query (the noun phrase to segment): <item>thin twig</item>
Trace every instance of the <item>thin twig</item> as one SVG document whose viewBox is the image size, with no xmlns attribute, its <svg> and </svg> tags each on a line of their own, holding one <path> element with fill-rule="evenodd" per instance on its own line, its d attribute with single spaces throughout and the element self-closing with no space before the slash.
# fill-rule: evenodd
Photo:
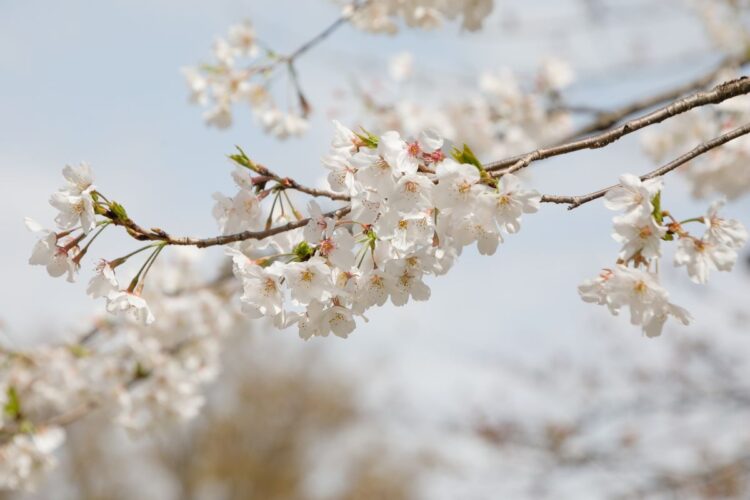
<svg viewBox="0 0 750 500">
<path fill-rule="evenodd" d="M 299 47 L 290 54 L 284 60 L 288 62 L 292 62 L 315 46 L 319 43 L 324 40 L 334 32 L 341 26 L 350 20 L 354 15 L 358 11 L 365 7 L 371 0 L 366 0 L 359 2 L 354 2 L 350 5 L 350 9 L 322 31 Z"/>
<path fill-rule="evenodd" d="M 662 176 L 683 165 L 695 158 L 711 150 L 749 133 L 750 133 L 750 124 L 746 124 L 727 133 L 699 145 L 693 149 L 668 163 L 640 177 L 642 181 Z M 571 210 L 591 201 L 605 196 L 608 191 L 619 186 L 618 184 L 585 195 L 577 196 L 568 196 L 546 195 L 541 198 L 543 203 L 569 204 L 568 210 Z"/>
</svg>

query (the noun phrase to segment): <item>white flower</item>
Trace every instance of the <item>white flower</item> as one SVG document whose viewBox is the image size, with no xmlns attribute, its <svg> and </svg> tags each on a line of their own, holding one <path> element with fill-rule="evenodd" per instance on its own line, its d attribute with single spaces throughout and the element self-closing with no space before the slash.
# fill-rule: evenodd
<svg viewBox="0 0 750 500">
<path fill-rule="evenodd" d="M 514 174 L 505 174 L 498 180 L 498 192 L 490 195 L 493 205 L 494 214 L 499 225 L 509 233 L 516 233 L 520 228 L 520 220 L 523 213 L 534 213 L 538 211 L 541 201 L 541 196 L 536 190 L 523 190 L 519 179 Z"/>
<path fill-rule="evenodd" d="M 364 190 L 351 198 L 351 216 L 352 220 L 356 221 L 362 224 L 373 224 L 377 219 L 383 204 L 383 197 L 376 191 Z"/>
<path fill-rule="evenodd" d="M 359 150 L 362 143 L 361 139 L 351 130 L 343 125 L 338 120 L 333 120 L 334 129 L 334 133 L 331 144 L 332 151 L 344 154 L 350 157 Z"/>
<path fill-rule="evenodd" d="M 62 190 L 74 195 L 79 195 L 90 192 L 93 187 L 93 173 L 91 168 L 86 162 L 82 162 L 77 166 L 66 165 L 63 169 L 63 176 L 68 181 L 68 185 Z"/>
<path fill-rule="evenodd" d="M 244 293 L 240 299 L 244 311 L 254 318 L 265 316 L 274 317 L 281 313 L 283 309 L 283 289 L 281 284 L 283 264 L 276 262 L 266 268 L 260 266 L 250 261 L 245 255 L 233 250 L 229 250 L 234 262 L 234 274 L 241 279 Z"/>
<path fill-rule="evenodd" d="M 315 301 L 310 303 L 305 314 L 300 320 L 298 324 L 300 337 L 306 340 L 314 336 L 328 336 L 331 332 L 342 338 L 346 338 L 355 328 L 356 324 L 352 317 L 351 311 L 344 307 L 337 305 L 326 307 L 320 302 Z"/>
<path fill-rule="evenodd" d="M 385 133 L 381 136 L 378 148 L 381 155 L 396 172 L 406 174 L 414 174 L 423 160 L 423 153 L 433 153 L 442 147 L 443 143 L 443 139 L 434 131 L 425 131 L 421 133 L 418 140 L 410 143 L 405 142 L 396 131 L 390 131 Z"/>
<path fill-rule="evenodd" d="M 356 181 L 361 185 L 378 192 L 382 198 L 388 197 L 392 192 L 396 185 L 395 169 L 376 151 L 368 148 L 364 148 L 353 155 L 351 162 L 356 169 L 355 176 Z"/>
<path fill-rule="evenodd" d="M 374 269 L 363 275 L 358 282 L 357 298 L 357 302 L 364 310 L 375 305 L 382 306 L 387 300 L 389 296 L 389 291 L 395 287 L 394 278 L 389 274 L 385 273 L 380 270 Z"/>
<path fill-rule="evenodd" d="M 260 206 L 260 201 L 256 195 L 250 191 L 245 189 L 240 189 L 232 199 L 216 192 L 213 197 L 217 201 L 213 209 L 213 213 L 223 234 L 230 234 L 246 230 L 256 229 L 261 222 L 262 210 Z"/>
<path fill-rule="evenodd" d="M 305 227 L 303 233 L 305 240 L 311 243 L 316 243 L 327 236 L 333 229 L 335 225 L 335 221 L 331 218 L 324 215 L 318 203 L 314 200 L 310 200 L 308 203 L 308 212 L 310 216 L 310 220 Z"/>
<path fill-rule="evenodd" d="M 391 286 L 390 293 L 392 303 L 397 306 L 401 306 L 407 303 L 410 297 L 418 301 L 424 301 L 429 299 L 431 293 L 430 289 L 422 280 L 421 272 L 409 267 L 407 263 L 403 261 L 391 261 L 386 267 L 386 272 L 393 277 L 389 282 Z"/>
<path fill-rule="evenodd" d="M 232 125 L 232 115 L 229 103 L 227 102 L 222 102 L 203 113 L 203 118 L 207 125 L 216 127 L 220 129 L 225 129 Z"/>
<path fill-rule="evenodd" d="M 547 58 L 542 63 L 538 77 L 538 85 L 543 90 L 547 90 L 558 91 L 571 84 L 574 79 L 574 73 L 571 67 L 566 61 L 556 58 Z"/>
<path fill-rule="evenodd" d="M 350 158 L 339 152 L 335 152 L 322 158 L 322 163 L 324 167 L 330 171 L 327 178 L 330 188 L 335 192 L 341 192 L 349 194 L 353 194 L 358 191 L 355 179 L 356 169 L 350 163 Z"/>
<path fill-rule="evenodd" d="M 315 256 L 304 262 L 290 263 L 284 267 L 283 273 L 292 298 L 301 304 L 306 305 L 313 301 L 321 302 L 330 298 L 332 289 L 331 270 L 326 264 L 324 258 Z"/>
<path fill-rule="evenodd" d="M 685 237 L 680 240 L 674 260 L 676 266 L 685 266 L 692 281 L 699 284 L 705 284 L 708 280 L 710 270 L 731 271 L 737 258 L 737 251 L 725 244 L 705 237 L 701 239 L 690 237 Z"/>
<path fill-rule="evenodd" d="M 196 68 L 190 67 L 184 67 L 181 71 L 187 82 L 190 93 L 188 98 L 189 102 L 204 106 L 208 104 L 208 97 L 207 93 L 208 87 L 208 82 L 204 76 Z"/>
<path fill-rule="evenodd" d="M 748 231 L 739 221 L 730 219 L 723 219 L 718 216 L 718 210 L 724 205 L 724 201 L 718 201 L 713 203 L 709 209 L 708 214 L 704 217 L 704 221 L 708 227 L 707 232 L 707 239 L 727 246 L 733 249 L 738 249 L 744 246 L 748 239 Z"/>
<path fill-rule="evenodd" d="M 592 302 L 601 305 L 607 305 L 612 314 L 617 315 L 622 307 L 628 307 L 630 311 L 630 320 L 632 324 L 641 326 L 645 334 L 649 337 L 654 337 L 660 335 L 666 320 L 671 315 L 687 326 L 691 319 L 687 311 L 669 302 L 669 296 L 667 292 L 657 281 L 655 276 L 645 271 L 619 265 L 614 269 L 604 271 L 596 280 L 588 280 L 579 286 L 579 293 L 584 302 Z"/>
<path fill-rule="evenodd" d="M 407 214 L 398 217 L 395 224 L 389 221 L 389 225 L 393 224 L 393 235 L 389 238 L 393 248 L 398 251 L 404 253 L 409 253 L 417 247 L 431 244 L 435 231 L 432 211 Z"/>
<path fill-rule="evenodd" d="M 259 52 L 255 31 L 252 25 L 249 21 L 244 21 L 243 23 L 232 26 L 229 28 L 228 42 L 236 51 L 240 56 L 249 57 L 255 57 Z"/>
<path fill-rule="evenodd" d="M 57 234 L 43 228 L 35 221 L 26 217 L 25 222 L 28 229 L 38 234 L 40 238 L 34 246 L 29 261 L 29 265 L 40 265 L 45 266 L 49 275 L 53 277 L 59 277 L 67 273 L 67 280 L 73 283 L 78 265 L 74 259 L 79 251 L 77 244 L 67 250 L 65 246 L 70 244 L 73 240 L 64 238 L 59 240 Z M 57 244 L 62 242 L 62 247 Z"/>
<path fill-rule="evenodd" d="M 56 465 L 56 460 L 53 454 L 63 443 L 65 439 L 65 431 L 59 427 L 48 427 L 35 430 L 34 434 L 17 434 L 0 447 L 0 489 L 18 490 L 23 489 L 28 491 L 33 490 L 34 484 L 43 474 Z"/>
<path fill-rule="evenodd" d="M 494 220 L 483 216 L 476 213 L 472 213 L 457 220 L 452 218 L 449 223 L 451 234 L 462 247 L 476 242 L 480 255 L 492 255 L 496 252 L 498 245 L 504 241 Z"/>
<path fill-rule="evenodd" d="M 614 221 L 614 229 L 613 238 L 623 245 L 618 257 L 626 261 L 639 253 L 643 257 L 648 259 L 660 257 L 660 249 L 661 239 L 666 233 L 666 228 L 657 224 L 653 217 L 649 214 L 642 216 L 642 212 L 637 211 L 622 217 L 616 217 Z"/>
<path fill-rule="evenodd" d="M 480 179 L 480 172 L 475 166 L 467 164 L 460 164 L 453 160 L 447 159 L 439 164 L 436 170 L 438 181 L 433 193 L 435 206 L 442 210 L 449 209 L 455 212 L 467 213 L 475 209 L 474 202 L 479 194 L 483 191 L 478 183 Z"/>
<path fill-rule="evenodd" d="M 414 173 L 416 174 L 406 174 L 399 179 L 389 200 L 389 208 L 393 210 L 407 212 L 416 212 L 434 207 L 431 197 L 434 185 L 430 179 L 423 175 Z"/>
<path fill-rule="evenodd" d="M 270 107 L 261 111 L 258 115 L 261 125 L 266 132 L 282 140 L 294 136 L 302 136 L 309 126 L 308 122 L 304 117 L 290 113 L 285 113 L 276 108 Z"/>
<path fill-rule="evenodd" d="M 55 220 L 59 228 L 64 230 L 73 228 L 80 225 L 85 235 L 95 228 L 96 224 L 93 199 L 89 193 L 85 192 L 79 195 L 73 194 L 66 191 L 60 191 L 51 195 L 50 202 L 52 206 L 60 211 Z"/>
<path fill-rule="evenodd" d="M 353 250 L 356 242 L 351 233 L 343 227 L 340 227 L 327 234 L 323 239 L 318 242 L 318 251 L 320 255 L 328 260 L 333 265 L 343 269 L 350 269 L 354 264 L 354 257 Z"/>
<path fill-rule="evenodd" d="M 237 50 L 226 40 L 222 38 L 217 38 L 214 43 L 213 48 L 214 55 L 218 61 L 218 62 L 227 67 L 233 67 Z"/>
<path fill-rule="evenodd" d="M 107 311 L 113 314 L 125 316 L 138 323 L 145 325 L 153 323 L 155 319 L 146 301 L 138 295 L 128 291 L 123 290 L 118 292 L 110 294 L 108 298 Z"/>
<path fill-rule="evenodd" d="M 640 210 L 646 214 L 652 213 L 654 208 L 651 200 L 662 189 L 662 183 L 660 179 L 652 179 L 645 181 L 641 181 L 639 177 L 631 174 L 623 174 L 620 178 L 620 185 L 608 191 L 605 196 L 605 206 L 610 210 L 631 212 L 636 210 Z"/>
<path fill-rule="evenodd" d="M 119 292 L 120 287 L 113 270 L 109 262 L 103 260 L 97 265 L 95 275 L 90 281 L 87 290 L 87 294 L 91 295 L 93 298 L 108 297 Z"/>
</svg>

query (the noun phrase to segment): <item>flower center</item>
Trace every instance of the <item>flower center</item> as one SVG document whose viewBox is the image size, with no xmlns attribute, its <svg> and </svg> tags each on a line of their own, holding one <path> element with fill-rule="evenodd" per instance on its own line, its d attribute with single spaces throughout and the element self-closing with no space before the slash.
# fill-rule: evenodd
<svg viewBox="0 0 750 500">
<path fill-rule="evenodd" d="M 336 247 L 332 240 L 331 238 L 321 241 L 320 246 L 320 251 L 322 255 L 327 256 L 333 251 Z"/>
<path fill-rule="evenodd" d="M 417 193 L 418 191 L 418 186 L 416 182 L 412 181 L 408 181 L 404 184 L 404 188 L 406 192 L 413 193 Z"/>
<path fill-rule="evenodd" d="M 263 290 L 266 295 L 270 295 L 276 293 L 277 289 L 276 283 L 272 278 L 268 277 L 264 279 L 263 286 Z"/>
</svg>

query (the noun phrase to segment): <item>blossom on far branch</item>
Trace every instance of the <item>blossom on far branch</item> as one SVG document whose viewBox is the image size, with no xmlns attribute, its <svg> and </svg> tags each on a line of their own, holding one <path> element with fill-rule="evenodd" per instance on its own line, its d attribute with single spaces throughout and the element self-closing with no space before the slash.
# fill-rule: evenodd
<svg viewBox="0 0 750 500">
<path fill-rule="evenodd" d="M 613 315 L 618 315 L 623 306 L 630 310 L 630 320 L 633 325 L 641 326 L 644 333 L 649 337 L 659 336 L 667 319 L 671 316 L 686 325 L 690 322 L 691 318 L 686 310 L 670 302 L 668 292 L 659 284 L 655 275 L 645 270 L 625 267 L 621 264 L 612 269 L 605 269 L 598 278 L 586 281 L 579 286 L 579 294 L 584 301 L 607 306 Z"/>
<path fill-rule="evenodd" d="M 223 129 L 232 125 L 234 108 L 241 105 L 248 106 L 265 132 L 280 139 L 302 135 L 308 129 L 307 116 L 311 108 L 300 88 L 296 73 L 292 65 L 293 61 L 262 45 L 256 36 L 255 29 L 248 20 L 229 28 L 227 36 L 216 39 L 213 48 L 214 61 L 194 67 L 186 67 L 181 69 L 190 90 L 189 101 L 206 109 L 203 116 L 207 125 Z M 275 101 L 274 95 L 269 89 L 272 79 L 280 71 L 285 71 L 296 89 L 295 100 L 288 105 L 289 111 L 282 111 Z"/>
<path fill-rule="evenodd" d="M 578 289 L 583 301 L 606 305 L 612 314 L 617 315 L 623 306 L 629 306 L 631 313 L 631 323 L 640 325 L 647 337 L 659 336 L 667 318 L 672 315 L 684 324 L 689 323 L 690 317 L 685 310 L 669 303 L 667 291 L 658 283 L 657 273 L 662 242 L 678 242 L 673 262 L 677 266 L 685 266 L 691 281 L 704 285 L 708 280 L 710 270 L 730 271 L 737 258 L 737 250 L 747 242 L 748 232 L 738 221 L 723 219 L 717 214 L 724 202 L 712 203 L 707 215 L 679 221 L 670 211 L 664 209 L 662 197 L 662 180 L 643 180 L 631 174 L 625 174 L 620 177 L 620 184 L 606 193 L 604 203 L 607 208 L 624 211 L 624 214 L 614 217 L 614 239 L 622 244 L 616 266 L 611 269 L 605 269 L 597 279 L 584 282 Z M 692 235 L 687 228 L 690 223 L 706 224 L 706 230 L 701 237 Z"/>
</svg>

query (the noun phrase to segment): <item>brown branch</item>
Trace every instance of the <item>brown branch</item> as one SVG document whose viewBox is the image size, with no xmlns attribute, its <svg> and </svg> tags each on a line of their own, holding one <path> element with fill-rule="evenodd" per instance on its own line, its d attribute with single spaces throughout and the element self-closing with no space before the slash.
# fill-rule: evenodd
<svg viewBox="0 0 750 500">
<path fill-rule="evenodd" d="M 209 238 L 173 237 L 162 230 L 157 228 L 146 230 L 132 220 L 133 219 L 112 219 L 113 224 L 124 227 L 132 237 L 138 240 L 163 242 L 168 245 L 187 246 L 194 246 L 201 248 L 223 245 L 253 239 L 260 240 L 278 234 L 305 226 L 311 219 L 307 218 L 285 224 L 261 231 L 245 231 L 237 233 Z M 339 219 L 351 211 L 351 207 L 348 205 L 323 215 Z"/>
<path fill-rule="evenodd" d="M 743 77 L 718 85 L 709 91 L 695 93 L 645 115 L 631 120 L 616 128 L 591 137 L 552 147 L 539 149 L 525 154 L 486 164 L 484 168 L 498 176 L 525 168 L 533 162 L 581 150 L 602 148 L 629 134 L 646 127 L 660 122 L 695 108 L 710 104 L 716 104 L 737 96 L 750 93 L 750 78 Z"/>
<path fill-rule="evenodd" d="M 750 54 L 744 54 L 740 56 L 730 56 L 724 59 L 715 67 L 705 74 L 691 81 L 649 97 L 635 101 L 612 111 L 597 113 L 596 120 L 572 133 L 559 142 L 566 143 L 593 133 L 604 131 L 615 125 L 625 118 L 634 114 L 678 98 L 683 95 L 703 89 L 715 81 L 725 69 L 735 66 L 741 66 L 750 62 Z"/>
<path fill-rule="evenodd" d="M 248 157 L 242 149 L 238 147 L 242 158 L 230 157 L 236 162 L 242 166 L 251 170 L 261 176 L 277 182 L 284 188 L 293 189 L 305 193 L 314 197 L 325 197 L 335 201 L 350 201 L 350 196 L 341 193 L 337 193 L 327 190 L 308 187 L 300 184 L 292 178 L 280 176 L 265 166 L 255 162 Z"/>
<path fill-rule="evenodd" d="M 347 22 L 360 10 L 370 3 L 371 0 L 366 0 L 362 1 L 357 1 L 350 3 L 350 10 L 341 16 L 317 35 L 299 47 L 283 60 L 287 62 L 292 62 L 300 56 L 308 51 L 319 43 L 324 40 L 334 32 L 341 26 Z"/>
<path fill-rule="evenodd" d="M 750 124 L 746 124 L 727 133 L 703 143 L 672 161 L 640 177 L 642 181 L 662 176 L 683 165 L 695 158 L 711 150 L 738 138 L 750 133 Z M 605 196 L 608 191 L 619 186 L 618 184 L 585 195 L 577 196 L 568 196 L 544 195 L 542 198 L 542 203 L 569 204 L 568 210 L 571 210 L 591 201 Z"/>
</svg>

